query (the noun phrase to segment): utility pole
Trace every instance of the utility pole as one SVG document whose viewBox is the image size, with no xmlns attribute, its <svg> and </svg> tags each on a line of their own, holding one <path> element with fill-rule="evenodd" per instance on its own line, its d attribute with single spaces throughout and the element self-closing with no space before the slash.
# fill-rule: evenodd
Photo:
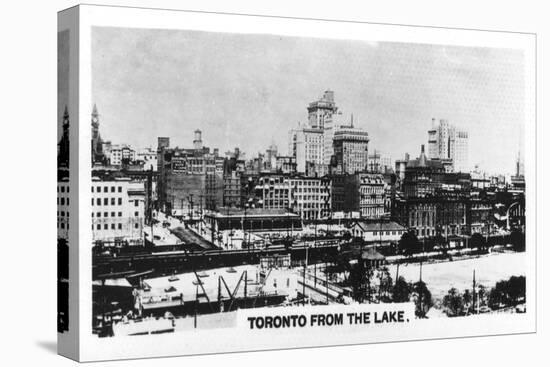
<svg viewBox="0 0 550 367">
<path fill-rule="evenodd" d="M 419 285 L 419 295 L 420 313 L 421 317 L 425 316 L 423 314 L 422 316 L 423 310 L 423 300 L 422 295 L 423 291 L 422 286 L 422 261 L 421 259 L 420 266 Z"/>
<path fill-rule="evenodd" d="M 328 277 L 327 264 L 325 260 L 325 276 L 326 294 L 326 300 L 327 306 L 329 303 L 328 283 Z M 325 259 L 326 261 L 326 258 Z"/>
<path fill-rule="evenodd" d="M 472 296 L 472 313 L 475 313 L 476 309 L 476 285 L 475 272 L 475 268 L 473 271 L 473 277 Z"/>
<path fill-rule="evenodd" d="M 308 247 L 309 247 L 306 242 L 305 247 L 305 256 L 303 274 L 303 303 L 305 306 L 305 298 L 306 280 L 307 263 L 308 257 Z"/>
</svg>

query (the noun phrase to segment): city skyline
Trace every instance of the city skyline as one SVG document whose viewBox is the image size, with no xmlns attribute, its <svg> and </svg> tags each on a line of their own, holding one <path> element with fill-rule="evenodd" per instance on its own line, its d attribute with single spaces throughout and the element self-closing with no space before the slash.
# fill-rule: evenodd
<svg viewBox="0 0 550 367">
<path fill-rule="evenodd" d="M 336 104 L 343 113 L 341 122 L 346 124 L 353 113 L 355 125 L 366 130 L 370 136 L 369 151 L 375 148 L 399 160 L 408 152 L 412 158 L 418 156 L 422 144 L 426 145 L 432 117 L 445 119 L 470 133 L 470 169 L 479 163 L 481 170 L 513 174 L 518 151 L 523 154 L 523 56 L 520 51 L 499 49 L 312 39 L 263 35 L 243 35 L 185 31 L 106 28 L 93 28 L 92 51 L 93 101 L 99 107 L 101 136 L 115 143 L 127 143 L 139 148 L 155 145 L 157 136 L 170 136 L 173 146 L 190 147 L 194 130 L 199 127 L 203 132 L 204 144 L 224 152 L 238 146 L 251 158 L 274 142 L 285 156 L 289 129 L 307 121 L 307 104 L 317 100 L 327 88 L 334 91 Z M 502 148 L 486 151 L 487 146 Z M 127 126 L 132 126 L 132 134 L 128 134 Z"/>
</svg>

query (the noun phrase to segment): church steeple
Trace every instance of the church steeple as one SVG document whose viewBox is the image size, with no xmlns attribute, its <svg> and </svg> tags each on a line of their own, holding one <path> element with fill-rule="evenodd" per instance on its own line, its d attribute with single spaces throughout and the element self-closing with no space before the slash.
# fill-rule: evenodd
<svg viewBox="0 0 550 367">
<path fill-rule="evenodd" d="M 69 121 L 69 117 L 68 108 L 66 104 L 65 106 L 63 116 L 63 123 L 68 123 Z"/>
<path fill-rule="evenodd" d="M 63 113 L 62 130 L 62 134 L 58 144 L 58 168 L 68 168 L 69 166 L 70 147 L 69 142 L 69 115 L 67 106 L 66 105 Z"/>
</svg>

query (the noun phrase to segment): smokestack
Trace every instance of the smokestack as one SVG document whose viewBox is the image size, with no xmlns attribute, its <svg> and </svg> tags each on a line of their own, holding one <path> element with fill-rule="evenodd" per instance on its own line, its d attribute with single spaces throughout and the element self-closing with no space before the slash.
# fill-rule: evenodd
<svg viewBox="0 0 550 367">
<path fill-rule="evenodd" d="M 424 154 L 425 152 L 424 144 L 422 144 L 421 147 L 421 153 Z"/>
</svg>

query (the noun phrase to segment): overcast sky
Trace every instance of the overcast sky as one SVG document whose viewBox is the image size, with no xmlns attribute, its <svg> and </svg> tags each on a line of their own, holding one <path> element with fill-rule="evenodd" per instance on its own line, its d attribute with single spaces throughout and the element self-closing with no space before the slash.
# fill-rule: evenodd
<svg viewBox="0 0 550 367">
<path fill-rule="evenodd" d="M 366 129 L 370 136 L 369 150 L 378 149 L 398 160 L 408 151 L 412 157 L 418 156 L 421 144 L 426 144 L 432 117 L 447 119 L 451 123 L 468 131 L 470 136 L 470 163 L 490 172 L 513 173 L 518 149 L 523 149 L 524 101 L 523 53 L 519 50 L 394 43 L 377 43 L 369 42 L 173 30 L 158 30 L 94 27 L 92 33 L 92 58 L 93 102 L 98 104 L 101 137 L 114 143 L 128 143 L 136 147 L 156 146 L 157 136 L 170 136 L 172 146 L 191 147 L 195 128 L 203 130 L 203 144 L 224 152 L 238 145 L 250 157 L 274 142 L 283 154 L 287 153 L 289 129 L 307 120 L 306 104 L 321 97 L 324 90 L 333 90 L 344 121 L 353 113 L 355 125 Z"/>
<path fill-rule="evenodd" d="M 70 40 L 69 30 L 58 32 L 57 65 L 57 73 L 58 95 L 57 101 L 58 101 L 57 107 L 58 115 L 58 140 L 60 139 L 62 131 L 62 120 L 65 107 L 68 105 L 69 89 L 69 38 Z"/>
</svg>

